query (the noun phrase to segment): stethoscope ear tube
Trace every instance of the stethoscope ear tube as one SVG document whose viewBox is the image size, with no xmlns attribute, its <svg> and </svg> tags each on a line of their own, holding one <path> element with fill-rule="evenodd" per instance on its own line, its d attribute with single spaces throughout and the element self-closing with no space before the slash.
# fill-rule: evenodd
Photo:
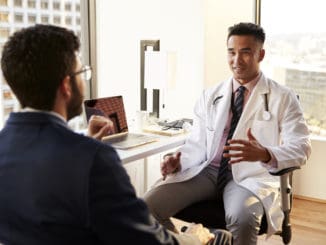
<svg viewBox="0 0 326 245">
<path fill-rule="evenodd" d="M 268 95 L 266 92 L 264 95 L 264 107 L 263 118 L 266 122 L 267 121 L 271 119 L 271 113 L 269 112 L 268 101 Z"/>
</svg>

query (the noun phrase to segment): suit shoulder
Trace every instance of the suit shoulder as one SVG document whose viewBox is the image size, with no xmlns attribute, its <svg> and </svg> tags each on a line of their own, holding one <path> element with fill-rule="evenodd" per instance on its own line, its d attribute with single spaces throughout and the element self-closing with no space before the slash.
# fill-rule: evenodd
<svg viewBox="0 0 326 245">
<path fill-rule="evenodd" d="M 101 149 L 104 150 L 114 153 L 115 151 L 113 147 L 93 138 L 86 136 L 81 133 L 77 133 L 73 131 L 66 128 L 64 129 L 60 128 L 58 133 L 61 134 L 61 137 L 64 137 L 65 140 L 67 145 L 78 145 L 78 149 L 79 147 L 81 152 L 82 151 L 95 152 Z"/>
</svg>

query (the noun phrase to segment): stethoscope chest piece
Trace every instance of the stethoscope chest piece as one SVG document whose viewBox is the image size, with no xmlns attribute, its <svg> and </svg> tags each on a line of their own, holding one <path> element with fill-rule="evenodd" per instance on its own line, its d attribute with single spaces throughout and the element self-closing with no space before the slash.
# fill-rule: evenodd
<svg viewBox="0 0 326 245">
<path fill-rule="evenodd" d="M 264 111 L 263 114 L 263 120 L 268 121 L 271 119 L 271 113 L 268 111 Z"/>
<path fill-rule="evenodd" d="M 264 107 L 265 109 L 263 113 L 263 120 L 268 121 L 271 119 L 271 113 L 269 112 L 268 103 L 268 95 L 266 92 L 263 97 L 264 99 Z"/>
</svg>

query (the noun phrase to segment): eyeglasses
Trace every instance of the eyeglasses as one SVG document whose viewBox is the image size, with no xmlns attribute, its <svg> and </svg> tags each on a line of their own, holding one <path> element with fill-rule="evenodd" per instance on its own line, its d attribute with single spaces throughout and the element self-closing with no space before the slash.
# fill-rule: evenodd
<svg viewBox="0 0 326 245">
<path fill-rule="evenodd" d="M 84 66 L 83 66 L 81 70 L 71 74 L 70 76 L 72 77 L 73 76 L 77 76 L 75 75 L 81 74 L 81 78 L 86 81 L 90 80 L 92 76 L 92 68 L 90 66 L 86 65 Z"/>
</svg>

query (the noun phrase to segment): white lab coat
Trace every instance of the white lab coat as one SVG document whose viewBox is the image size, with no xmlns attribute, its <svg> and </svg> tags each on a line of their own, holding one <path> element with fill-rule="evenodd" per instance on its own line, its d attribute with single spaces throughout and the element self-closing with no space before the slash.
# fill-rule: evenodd
<svg viewBox="0 0 326 245">
<path fill-rule="evenodd" d="M 310 153 L 311 149 L 308 130 L 296 95 L 289 89 L 267 78 L 262 74 L 247 103 L 232 138 L 247 139 L 246 131 L 250 127 L 255 138 L 274 155 L 278 163 L 278 169 L 272 168 L 260 162 L 243 162 L 232 165 L 232 172 L 234 181 L 254 193 L 262 201 L 268 222 L 267 236 L 271 235 L 280 229 L 283 218 L 283 213 L 280 208 L 279 183 L 279 177 L 270 175 L 268 171 L 277 171 L 287 167 L 304 165 Z M 195 106 L 194 113 L 194 123 L 191 133 L 184 146 L 180 148 L 181 154 L 181 171 L 176 174 L 169 175 L 165 181 L 159 181 L 157 185 L 184 181 L 196 175 L 211 162 L 217 152 L 217 148 L 222 136 L 223 132 L 230 109 L 232 88 L 232 78 L 208 90 L 205 90 Z M 269 120 L 263 120 L 264 104 L 264 94 L 268 95 L 268 105 L 271 116 Z"/>
</svg>

